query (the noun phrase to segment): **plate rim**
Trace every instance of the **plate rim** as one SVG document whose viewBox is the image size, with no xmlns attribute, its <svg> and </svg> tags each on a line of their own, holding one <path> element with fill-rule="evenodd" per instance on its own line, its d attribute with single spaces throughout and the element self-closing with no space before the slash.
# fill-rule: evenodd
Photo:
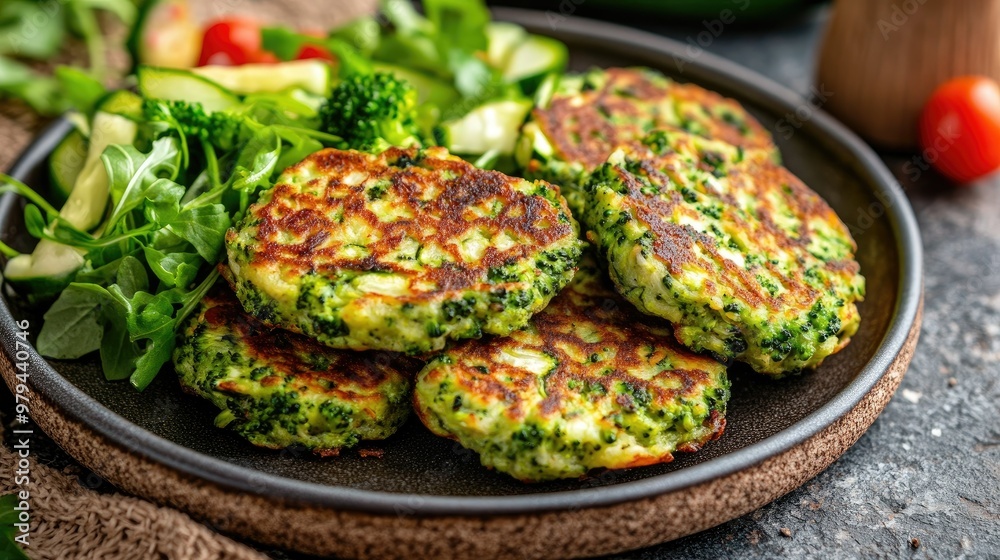
<svg viewBox="0 0 1000 560">
<path fill-rule="evenodd" d="M 888 202 L 885 213 L 900 249 L 898 298 L 889 327 L 874 354 L 850 383 L 816 411 L 770 437 L 733 452 L 678 470 L 634 481 L 598 487 L 551 492 L 501 496 L 449 496 L 367 490 L 301 481 L 243 467 L 200 453 L 156 435 L 114 413 L 61 376 L 31 347 L 31 387 L 104 437 L 165 466 L 189 476 L 243 492 L 330 509 L 390 514 L 416 509 L 417 515 L 505 515 L 606 506 L 673 492 L 748 468 L 806 441 L 854 408 L 886 373 L 894 358 L 899 354 L 916 319 L 922 288 L 922 250 L 917 222 L 904 190 L 870 147 L 846 127 L 819 109 L 803 127 L 816 141 L 836 147 L 850 155 L 857 173 Z M 630 27 L 573 16 L 559 23 L 558 28 L 546 27 L 544 11 L 507 8 L 493 9 L 496 19 L 517 22 L 538 33 L 576 37 L 578 43 L 590 41 L 642 53 L 645 57 L 684 61 L 684 77 L 696 82 L 719 82 L 740 91 L 740 97 L 780 114 L 806 103 L 802 96 L 760 74 L 705 51 L 691 57 L 683 43 Z M 41 164 L 72 124 L 61 118 L 39 135 L 13 165 L 9 173 L 17 178 Z M 8 356 L 14 355 L 16 323 L 5 298 L 0 298 L 0 344 Z M 10 211 L 17 198 L 13 192 L 0 197 L 0 216 Z"/>
</svg>

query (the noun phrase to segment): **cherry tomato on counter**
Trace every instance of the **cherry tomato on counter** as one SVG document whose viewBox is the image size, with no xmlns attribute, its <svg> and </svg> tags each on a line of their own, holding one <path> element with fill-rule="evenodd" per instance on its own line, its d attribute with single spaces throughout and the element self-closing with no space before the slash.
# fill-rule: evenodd
<svg viewBox="0 0 1000 560">
<path fill-rule="evenodd" d="M 198 63 L 199 66 L 210 65 L 240 65 L 250 62 L 255 62 L 261 52 L 261 33 L 258 24 L 251 20 L 242 18 L 230 18 L 216 21 L 205 29 L 201 52 Z"/>
<path fill-rule="evenodd" d="M 924 149 L 923 156 L 942 174 L 959 183 L 969 183 L 1000 169 L 1000 85 L 990 78 L 978 76 L 967 76 L 950 80 L 936 89 L 923 109 L 920 124 L 921 143 Z"/>
</svg>

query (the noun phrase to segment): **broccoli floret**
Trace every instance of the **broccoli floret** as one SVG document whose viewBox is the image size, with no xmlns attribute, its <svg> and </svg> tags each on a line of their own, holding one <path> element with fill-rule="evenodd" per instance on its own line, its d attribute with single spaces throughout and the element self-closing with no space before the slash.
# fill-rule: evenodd
<svg viewBox="0 0 1000 560">
<path fill-rule="evenodd" d="M 351 149 L 371 150 L 385 144 L 408 147 L 421 144 L 421 131 L 417 123 L 417 92 L 412 86 L 388 73 L 377 73 L 351 76 L 338 85 L 320 111 L 322 131 L 342 137 Z"/>
<path fill-rule="evenodd" d="M 147 100 L 143 104 L 144 115 L 147 121 L 165 123 L 176 128 L 187 137 L 196 137 L 207 141 L 213 145 L 226 150 L 233 148 L 245 119 L 241 116 L 223 112 L 207 112 L 200 103 L 180 101 Z"/>
</svg>

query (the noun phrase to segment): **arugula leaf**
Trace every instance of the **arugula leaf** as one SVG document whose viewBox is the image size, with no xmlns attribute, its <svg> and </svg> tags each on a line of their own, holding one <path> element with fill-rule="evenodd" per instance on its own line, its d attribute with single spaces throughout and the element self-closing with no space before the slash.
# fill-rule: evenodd
<svg viewBox="0 0 1000 560">
<path fill-rule="evenodd" d="M 271 176 L 277 168 L 277 164 L 281 151 L 281 140 L 273 127 L 262 127 L 251 136 L 240 152 L 228 182 L 230 188 L 241 191 L 251 191 L 268 183 Z"/>
<path fill-rule="evenodd" d="M 230 216 L 225 206 L 221 204 L 213 204 L 192 207 L 184 210 L 174 219 L 166 223 L 169 230 L 192 245 L 198 254 L 206 261 L 212 263 L 216 262 L 223 247 L 225 233 L 231 225 Z"/>
<path fill-rule="evenodd" d="M 179 252 L 165 253 L 147 245 L 143 250 L 148 265 L 159 280 L 165 285 L 171 288 L 177 286 L 184 288 L 194 281 L 203 261 L 199 253 Z"/>
<path fill-rule="evenodd" d="M 139 291 L 133 298 L 126 300 L 115 294 L 125 304 L 128 327 L 131 341 L 143 340 L 146 342 L 141 355 L 135 363 L 135 369 L 130 378 L 132 385 L 140 390 L 144 390 L 155 377 L 165 363 L 169 361 L 176 341 L 175 331 L 214 284 L 220 274 L 214 268 L 202 283 L 190 292 L 183 292 L 176 288 L 154 295 Z M 174 304 L 180 304 L 181 308 L 175 311 Z"/>
<path fill-rule="evenodd" d="M 131 145 L 110 145 L 101 156 L 106 169 L 109 181 L 109 190 L 114 208 L 105 223 L 105 231 L 109 232 L 114 229 L 123 215 L 139 206 L 145 198 L 145 191 L 160 178 L 175 179 L 179 171 L 179 162 L 180 154 L 177 147 L 177 140 L 172 137 L 164 137 L 153 141 L 151 152 L 144 154 Z"/>
<path fill-rule="evenodd" d="M 145 200 L 142 205 L 145 217 L 149 223 L 164 224 L 176 219 L 180 212 L 180 202 L 185 194 L 185 188 L 181 185 L 168 179 L 161 178 L 154 181 L 144 192 Z"/>
<path fill-rule="evenodd" d="M 101 348 L 102 327 L 99 321 L 101 300 L 88 291 L 80 289 L 74 285 L 69 285 L 60 295 L 43 317 L 44 321 L 35 346 L 41 355 L 57 359 L 75 359 Z"/>
</svg>

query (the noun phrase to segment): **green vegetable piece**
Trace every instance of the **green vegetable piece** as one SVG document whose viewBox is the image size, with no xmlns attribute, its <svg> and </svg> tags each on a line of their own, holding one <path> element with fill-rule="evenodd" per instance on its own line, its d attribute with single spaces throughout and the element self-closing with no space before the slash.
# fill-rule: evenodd
<svg viewBox="0 0 1000 560">
<path fill-rule="evenodd" d="M 421 132 L 417 123 L 417 92 L 411 85 L 389 73 L 378 72 L 370 75 L 358 75 L 346 79 L 337 86 L 320 112 L 322 131 L 342 137 L 351 149 L 371 150 L 383 142 L 395 146 L 412 146 L 421 144 Z"/>
</svg>

